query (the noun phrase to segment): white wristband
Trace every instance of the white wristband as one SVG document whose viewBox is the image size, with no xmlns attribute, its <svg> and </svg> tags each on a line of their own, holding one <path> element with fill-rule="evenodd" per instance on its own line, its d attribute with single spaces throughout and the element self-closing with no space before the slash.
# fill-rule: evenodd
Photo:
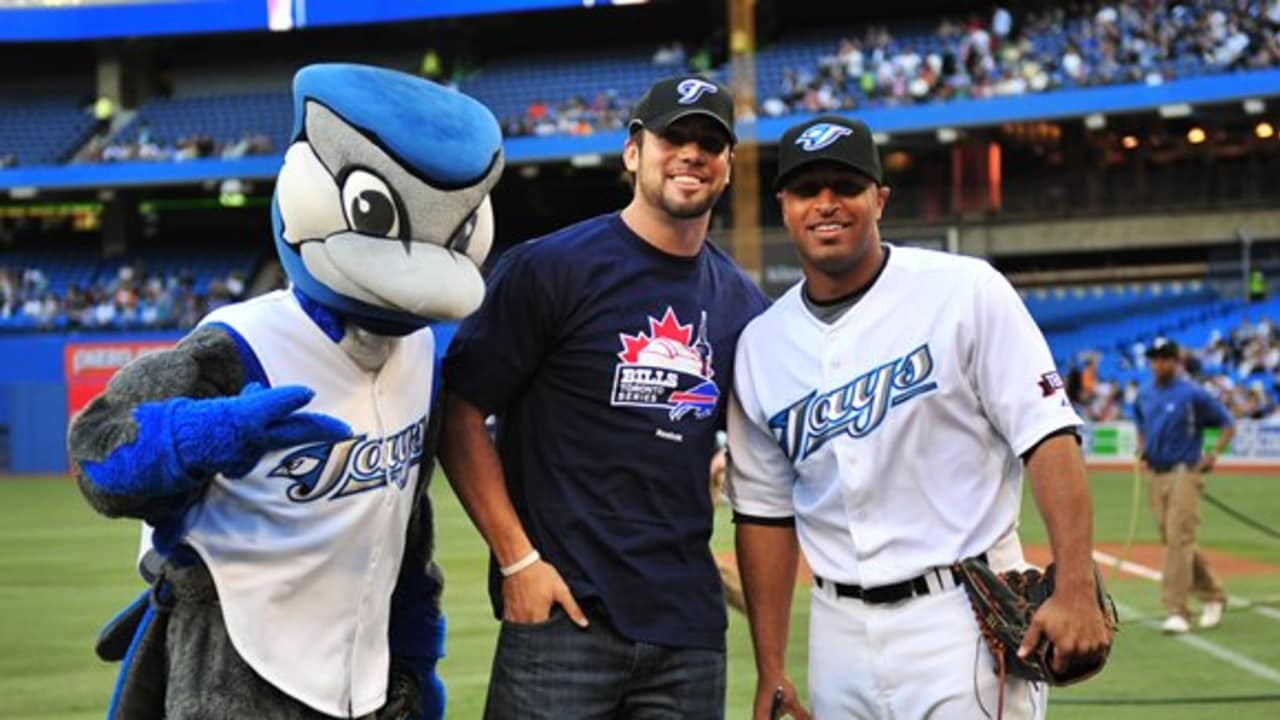
<svg viewBox="0 0 1280 720">
<path fill-rule="evenodd" d="M 540 560 L 540 555 L 536 549 L 530 551 L 528 554 L 511 565 L 500 567 L 500 573 L 505 578 L 510 577 L 528 568 Z"/>
</svg>

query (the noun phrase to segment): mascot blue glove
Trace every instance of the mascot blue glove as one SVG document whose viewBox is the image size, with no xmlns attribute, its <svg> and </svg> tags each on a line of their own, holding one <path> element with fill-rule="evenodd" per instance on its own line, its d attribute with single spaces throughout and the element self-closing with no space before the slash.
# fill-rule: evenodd
<svg viewBox="0 0 1280 720">
<path fill-rule="evenodd" d="M 102 463 L 84 462 L 81 468 L 101 486 L 118 493 L 143 492 L 179 493 L 200 486 L 208 476 L 218 473 L 233 478 L 247 474 L 266 452 L 308 443 L 336 442 L 351 435 L 350 427 L 340 420 L 320 414 L 298 412 L 315 394 L 306 387 L 296 386 L 267 389 L 257 382 L 248 384 L 236 397 L 196 400 L 181 398 L 140 404 L 133 413 L 139 429 L 133 447 L 117 449 Z"/>
<path fill-rule="evenodd" d="M 412 76 L 368 66 L 329 64 L 306 67 L 294 78 L 294 135 L 277 180 L 273 209 L 274 245 L 291 287 L 214 311 L 171 350 L 146 356 L 126 366 L 71 425 L 68 444 L 81 492 L 99 513 L 145 520 L 142 569 L 153 587 L 109 624 L 97 646 L 100 657 L 124 661 L 107 718 L 433 718 L 444 716 L 444 689 L 434 669 L 444 653 L 444 619 L 439 607 L 442 577 L 433 559 L 433 520 L 426 489 L 432 473 L 438 415 L 433 320 L 459 320 L 479 306 L 485 290 L 479 269 L 492 243 L 493 223 L 489 194 L 503 171 L 500 130 L 491 113 L 472 98 Z"/>
</svg>

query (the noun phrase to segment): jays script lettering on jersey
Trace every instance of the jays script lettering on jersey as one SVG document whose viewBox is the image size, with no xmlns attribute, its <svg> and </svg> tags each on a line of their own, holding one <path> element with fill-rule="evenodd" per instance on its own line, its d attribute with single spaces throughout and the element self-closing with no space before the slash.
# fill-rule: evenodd
<svg viewBox="0 0 1280 720">
<path fill-rule="evenodd" d="M 642 332 L 636 335 L 619 334 L 624 350 L 617 355 L 621 361 L 615 368 L 611 404 L 617 406 L 665 409 L 673 422 L 691 413 L 697 420 L 712 416 L 719 398 L 719 390 L 713 379 L 712 348 L 707 339 L 707 312 L 702 312 L 696 341 L 692 341 L 692 324 L 682 324 L 669 305 L 660 321 L 649 316 L 649 334 Z"/>
<path fill-rule="evenodd" d="M 843 433 L 858 438 L 867 436 L 880 425 L 889 409 L 937 388 L 939 383 L 929 381 L 934 367 L 928 344 L 924 344 L 904 356 L 885 363 L 820 396 L 815 390 L 769 419 L 769 426 L 788 458 L 794 462 L 803 460 L 829 440 Z"/>
<path fill-rule="evenodd" d="M 287 490 L 288 499 L 305 504 L 325 496 L 334 500 L 392 484 L 404 491 L 412 469 L 421 463 L 427 419 L 424 417 L 387 438 L 369 438 L 363 435 L 333 444 L 314 444 L 297 449 L 284 457 L 268 475 L 294 480 Z"/>
</svg>

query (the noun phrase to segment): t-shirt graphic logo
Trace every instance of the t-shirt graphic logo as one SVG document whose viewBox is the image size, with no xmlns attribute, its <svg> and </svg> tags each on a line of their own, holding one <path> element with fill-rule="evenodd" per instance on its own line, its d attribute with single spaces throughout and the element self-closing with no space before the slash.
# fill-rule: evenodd
<svg viewBox="0 0 1280 720">
<path fill-rule="evenodd" d="M 712 348 L 707 339 L 707 315 L 702 311 L 697 340 L 692 339 L 692 324 L 681 324 L 671 307 L 667 308 L 660 322 L 649 316 L 649 332 L 630 335 L 621 332 L 619 336 L 624 350 L 617 354 L 621 362 L 616 366 L 611 401 L 612 406 L 656 408 L 667 410 L 671 420 L 678 420 L 691 413 L 697 419 L 705 419 L 715 411 L 719 397 L 718 387 L 712 380 Z"/>
</svg>

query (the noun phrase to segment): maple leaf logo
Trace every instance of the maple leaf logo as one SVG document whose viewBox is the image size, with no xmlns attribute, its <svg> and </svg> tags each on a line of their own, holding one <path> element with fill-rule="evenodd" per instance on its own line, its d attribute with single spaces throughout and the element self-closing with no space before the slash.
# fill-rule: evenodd
<svg viewBox="0 0 1280 720">
<path fill-rule="evenodd" d="M 691 342 L 693 328 L 692 324 L 680 324 L 673 310 L 668 306 L 660 322 L 649 317 L 650 330 L 648 335 L 642 332 L 634 336 L 623 333 L 618 334 L 625 350 L 618 353 L 618 357 L 625 363 L 634 364 L 638 362 L 639 354 L 653 342 L 660 339 L 665 339 L 673 341 L 687 347 Z"/>
</svg>

